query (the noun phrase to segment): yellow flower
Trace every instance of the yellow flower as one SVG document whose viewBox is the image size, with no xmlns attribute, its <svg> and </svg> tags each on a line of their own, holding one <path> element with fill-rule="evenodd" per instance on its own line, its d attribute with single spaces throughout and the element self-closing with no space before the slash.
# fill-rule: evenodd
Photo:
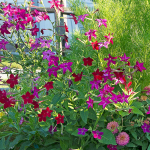
<svg viewBox="0 0 150 150">
<path fill-rule="evenodd" d="M 6 114 L 4 112 L 0 112 L 0 118 Z"/>
</svg>

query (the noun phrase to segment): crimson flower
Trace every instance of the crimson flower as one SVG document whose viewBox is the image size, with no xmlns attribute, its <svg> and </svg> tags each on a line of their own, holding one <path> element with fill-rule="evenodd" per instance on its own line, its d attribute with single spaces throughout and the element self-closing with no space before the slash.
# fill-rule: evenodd
<svg viewBox="0 0 150 150">
<path fill-rule="evenodd" d="M 85 66 L 90 65 L 88 66 L 92 66 L 92 63 L 93 59 L 89 57 L 87 58 L 83 58 L 84 64 Z"/>
<path fill-rule="evenodd" d="M 92 42 L 91 44 L 93 48 L 93 51 L 94 49 L 99 50 L 99 43 L 97 43 L 97 40 L 96 42 Z"/>
<path fill-rule="evenodd" d="M 53 82 L 51 81 L 52 82 L 48 82 L 43 86 L 46 87 L 47 91 L 49 91 L 49 89 L 53 89 Z"/>
<path fill-rule="evenodd" d="M 65 27 L 65 32 L 68 32 L 69 33 L 68 27 L 64 21 Z"/>
<path fill-rule="evenodd" d="M 14 85 L 18 84 L 17 78 L 18 80 L 18 73 L 14 78 L 14 75 L 12 73 L 10 76 L 10 79 L 9 79 L 5 82 L 11 85 L 10 86 L 12 89 L 14 86 Z"/>
<path fill-rule="evenodd" d="M 46 109 L 47 110 L 42 110 L 41 114 L 38 114 L 39 120 L 40 123 L 43 119 L 44 122 L 46 122 L 46 117 L 48 117 L 46 116 L 51 117 L 51 112 L 52 114 L 53 110 L 50 110 L 48 106 Z"/>
<path fill-rule="evenodd" d="M 14 107 L 15 103 L 15 101 L 11 95 L 10 98 L 5 97 L 4 102 L 4 109 L 8 108 L 9 107 Z"/>
<path fill-rule="evenodd" d="M 33 100 L 32 104 L 34 105 L 34 109 L 40 108 L 39 107 L 39 103 L 38 102 Z"/>
<path fill-rule="evenodd" d="M 56 116 L 55 119 L 56 121 L 57 119 L 57 124 L 64 123 L 64 116 L 61 116 L 59 113 L 57 118 Z"/>
<path fill-rule="evenodd" d="M 76 82 L 81 80 L 83 72 L 82 71 L 80 75 L 79 72 L 77 75 L 74 73 L 71 75 L 76 78 L 73 80 Z"/>
<path fill-rule="evenodd" d="M 26 95 L 24 95 L 20 96 L 24 99 L 24 104 L 31 103 L 33 102 L 34 95 L 30 95 L 30 94 L 27 90 Z"/>
<path fill-rule="evenodd" d="M 39 28 L 35 28 L 38 26 L 36 24 L 35 27 L 31 29 L 29 29 L 31 32 L 32 36 L 36 36 L 35 35 L 37 36 L 37 32 L 39 32 Z"/>
<path fill-rule="evenodd" d="M 76 15 L 70 14 L 73 18 L 72 18 L 74 21 L 76 25 L 78 22 L 75 16 Z"/>
<path fill-rule="evenodd" d="M 99 69 L 97 69 L 96 72 L 94 72 L 92 73 L 94 77 L 94 79 L 95 81 L 100 80 L 102 80 L 102 75 L 103 77 L 104 72 L 99 72 Z"/>
</svg>

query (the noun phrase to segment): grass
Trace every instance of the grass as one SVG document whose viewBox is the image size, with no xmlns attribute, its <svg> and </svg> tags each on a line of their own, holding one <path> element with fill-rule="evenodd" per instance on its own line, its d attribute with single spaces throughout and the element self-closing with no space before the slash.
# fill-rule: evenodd
<svg viewBox="0 0 150 150">
<path fill-rule="evenodd" d="M 79 66 L 82 67 L 80 64 L 83 57 L 92 57 L 97 61 L 96 55 L 93 51 L 92 47 L 86 45 L 91 45 L 84 33 L 89 31 L 89 29 L 94 29 L 98 31 L 96 33 L 97 37 L 95 40 L 92 36 L 92 42 L 96 41 L 100 42 L 105 39 L 104 36 L 109 34 L 113 33 L 113 45 L 111 44 L 107 47 L 109 49 L 103 48 L 99 51 L 100 57 L 97 62 L 101 65 L 98 67 L 106 67 L 106 63 L 103 59 L 107 57 L 109 53 L 113 56 L 122 56 L 125 52 L 130 59 L 131 66 L 135 65 L 137 60 L 140 63 L 144 62 L 144 66 L 147 70 L 146 71 L 138 72 L 133 77 L 140 82 L 138 83 L 142 83 L 142 89 L 150 84 L 150 67 L 149 63 L 150 53 L 150 42 L 149 44 L 150 36 L 150 12 L 149 14 L 150 5 L 147 0 L 118 0 L 93 0 L 97 3 L 94 6 L 94 10 L 99 9 L 99 11 L 95 13 L 92 21 L 85 18 L 84 22 L 80 21 L 84 28 L 84 32 L 77 31 L 76 30 L 72 36 L 72 39 L 70 43 L 72 51 L 72 55 L 70 55 L 70 58 L 75 59 L 79 62 Z M 85 14 L 89 14 L 88 18 L 92 18 L 92 12 L 88 12 L 84 5 L 77 0 L 69 0 L 70 4 L 69 3 L 70 8 L 75 14 L 77 16 Z M 107 19 L 107 28 L 104 26 L 98 27 L 96 19 Z M 75 39 L 78 38 L 85 42 L 84 44 Z"/>
</svg>

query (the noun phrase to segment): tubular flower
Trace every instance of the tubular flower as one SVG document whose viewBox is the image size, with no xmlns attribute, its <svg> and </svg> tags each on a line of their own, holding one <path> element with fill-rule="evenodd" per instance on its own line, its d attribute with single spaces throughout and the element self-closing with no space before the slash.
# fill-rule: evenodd
<svg viewBox="0 0 150 150">
<path fill-rule="evenodd" d="M 11 85 L 10 86 L 12 89 L 14 86 L 14 85 L 18 84 L 17 78 L 18 80 L 18 73 L 14 78 L 14 75 L 12 73 L 10 76 L 10 79 L 9 79 L 5 82 Z"/>
</svg>

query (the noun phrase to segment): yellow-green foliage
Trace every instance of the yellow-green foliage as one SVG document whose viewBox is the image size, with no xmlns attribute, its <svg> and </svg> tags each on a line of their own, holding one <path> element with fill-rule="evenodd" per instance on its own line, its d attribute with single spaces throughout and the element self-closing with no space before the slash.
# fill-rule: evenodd
<svg viewBox="0 0 150 150">
<path fill-rule="evenodd" d="M 142 83 L 142 88 L 150 84 L 150 60 L 149 62 L 150 56 L 150 12 L 149 14 L 150 6 L 150 1 L 148 0 L 95 0 L 94 10 L 99 9 L 99 11 L 95 13 L 93 20 L 93 21 L 85 19 L 84 23 L 83 24 L 85 30 L 83 34 L 79 34 L 75 33 L 72 37 L 73 37 L 72 44 L 71 43 L 73 49 L 76 43 L 74 39 L 74 37 L 78 37 L 79 38 L 83 37 L 84 33 L 88 31 L 90 30 L 88 29 L 94 29 L 98 30 L 96 36 L 97 34 L 97 39 L 92 38 L 92 42 L 96 41 L 100 42 L 105 39 L 103 36 L 106 35 L 113 33 L 113 39 L 114 45 L 110 44 L 108 49 L 104 48 L 101 49 L 101 55 L 102 59 L 108 56 L 109 52 L 112 56 L 122 56 L 125 52 L 127 56 L 130 57 L 131 66 L 135 65 L 136 61 L 139 61 L 139 63 L 144 62 L 144 66 L 147 70 L 140 73 L 137 72 L 135 75 L 136 79 L 140 79 L 140 83 Z M 85 14 L 89 14 L 88 18 L 91 18 L 91 16 L 83 4 L 78 1 L 74 0 L 69 0 L 70 4 L 70 8 L 74 11 L 75 15 L 77 16 Z M 103 25 L 99 28 L 96 20 L 96 19 L 107 19 L 107 27 L 106 29 Z M 91 46 L 91 51 L 93 50 Z M 87 39 L 87 37 L 84 38 Z"/>
</svg>

